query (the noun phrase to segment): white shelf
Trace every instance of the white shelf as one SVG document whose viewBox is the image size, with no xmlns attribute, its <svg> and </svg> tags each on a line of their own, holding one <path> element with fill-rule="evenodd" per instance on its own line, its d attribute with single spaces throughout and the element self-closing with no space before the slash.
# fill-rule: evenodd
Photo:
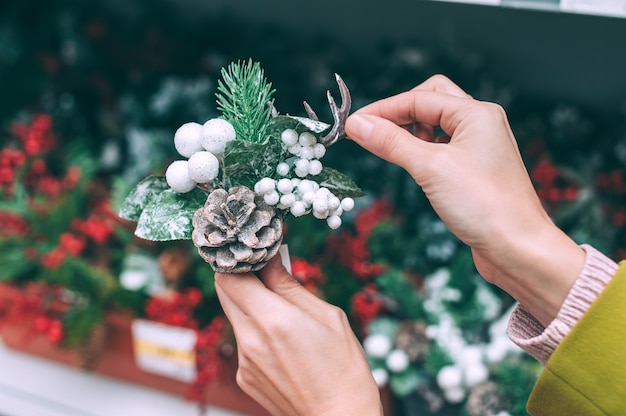
<svg viewBox="0 0 626 416">
<path fill-rule="evenodd" d="M 497 6 L 522 9 L 561 12 L 623 18 L 626 17 L 626 0 L 525 0 L 433 0 L 435 1 L 470 4 Z"/>
<path fill-rule="evenodd" d="M 135 416 L 140 415 L 163 416 L 199 416 L 197 405 L 185 401 L 180 397 L 102 376 L 86 372 L 8 349 L 0 340 L 0 416 Z M 206 414 L 212 416 L 245 416 L 240 414 L 213 407 Z"/>
</svg>

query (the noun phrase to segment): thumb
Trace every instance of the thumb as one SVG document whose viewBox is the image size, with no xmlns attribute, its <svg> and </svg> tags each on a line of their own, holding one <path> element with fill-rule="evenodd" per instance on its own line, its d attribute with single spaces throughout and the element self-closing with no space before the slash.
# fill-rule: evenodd
<svg viewBox="0 0 626 416">
<path fill-rule="evenodd" d="M 261 271 L 260 276 L 263 282 L 268 289 L 277 294 L 289 302 L 308 311 L 308 312 L 314 316 L 321 306 L 327 304 L 301 285 L 284 267 L 279 255 L 273 257 Z"/>
<path fill-rule="evenodd" d="M 365 149 L 389 162 L 393 163 L 403 168 L 416 177 L 415 170 L 420 164 L 416 162 L 416 158 L 428 160 L 432 144 L 417 138 L 401 127 L 384 118 L 370 114 L 355 113 L 348 117 L 345 127 L 348 137 Z"/>
</svg>

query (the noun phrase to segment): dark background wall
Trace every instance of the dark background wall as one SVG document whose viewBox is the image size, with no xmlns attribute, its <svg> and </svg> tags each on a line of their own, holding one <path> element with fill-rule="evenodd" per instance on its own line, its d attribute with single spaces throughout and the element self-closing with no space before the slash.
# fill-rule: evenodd
<svg viewBox="0 0 626 416">
<path fill-rule="evenodd" d="M 255 0 L 189 0 L 181 3 L 171 0 L 188 19 L 197 22 L 209 16 L 224 13 L 257 22 L 262 22 L 313 36 L 325 34 L 346 48 L 366 54 L 385 42 L 416 42 L 443 49 L 450 55 L 476 52 L 476 59 L 492 61 L 490 66 L 495 68 L 526 94 L 549 99 L 561 99 L 602 111 L 626 111 L 626 54 L 623 49 L 626 38 L 626 18 L 585 15 L 559 12 L 432 1 L 374 0 L 320 0 L 309 2 L 270 0 L 259 2 Z"/>
</svg>

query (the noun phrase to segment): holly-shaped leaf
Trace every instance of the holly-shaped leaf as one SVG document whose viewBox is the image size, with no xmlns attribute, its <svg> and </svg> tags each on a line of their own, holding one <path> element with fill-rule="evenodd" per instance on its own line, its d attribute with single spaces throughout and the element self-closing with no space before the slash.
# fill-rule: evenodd
<svg viewBox="0 0 626 416">
<path fill-rule="evenodd" d="M 138 221 L 144 209 L 157 195 L 166 190 L 170 189 L 166 181 L 165 177 L 159 176 L 149 176 L 138 183 L 132 191 L 128 195 L 122 204 L 119 211 L 119 216 L 124 219 L 132 221 Z"/>
<path fill-rule="evenodd" d="M 198 188 L 188 193 L 181 194 L 169 189 L 166 190 L 154 196 L 145 207 L 140 215 L 135 233 L 138 237 L 149 240 L 156 241 L 163 241 L 191 239 L 191 234 L 193 230 L 192 220 L 193 216 L 197 209 L 203 207 L 206 201 L 207 194 Z"/>
<path fill-rule="evenodd" d="M 283 160 L 285 151 L 279 138 L 271 137 L 265 144 L 234 140 L 228 144 L 224 154 L 224 174 L 229 179 L 232 184 L 242 185 L 252 188 L 257 181 L 265 177 L 272 177 L 276 175 L 275 168 Z"/>
<path fill-rule="evenodd" d="M 286 116 L 297 121 L 304 126 L 309 130 L 314 133 L 321 133 L 325 131 L 332 126 L 330 124 L 308 118 L 295 116 Z"/>
<path fill-rule="evenodd" d="M 397 396 L 401 397 L 405 397 L 412 393 L 417 387 L 421 380 L 419 374 L 415 368 L 410 367 L 404 371 L 400 373 L 393 374 L 390 380 L 390 386 L 392 390 Z"/>
<path fill-rule="evenodd" d="M 321 173 L 315 177 L 315 180 L 322 186 L 327 188 L 335 195 L 339 198 L 352 197 L 359 197 L 364 195 L 364 193 L 353 180 L 346 175 L 328 167 L 324 167 Z"/>
</svg>

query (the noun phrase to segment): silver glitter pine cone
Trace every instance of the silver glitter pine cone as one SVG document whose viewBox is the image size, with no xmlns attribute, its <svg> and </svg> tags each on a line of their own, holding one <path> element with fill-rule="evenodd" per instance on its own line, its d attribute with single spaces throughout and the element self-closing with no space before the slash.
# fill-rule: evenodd
<svg viewBox="0 0 626 416">
<path fill-rule="evenodd" d="M 227 191 L 223 189 L 216 189 L 210 193 L 204 207 L 197 210 L 193 218 L 193 225 L 192 240 L 202 258 L 211 265 L 216 272 L 227 273 L 245 273 L 260 270 L 277 253 L 282 242 L 283 234 L 283 219 L 273 206 L 269 205 L 259 196 L 245 186 L 234 186 Z"/>
</svg>

